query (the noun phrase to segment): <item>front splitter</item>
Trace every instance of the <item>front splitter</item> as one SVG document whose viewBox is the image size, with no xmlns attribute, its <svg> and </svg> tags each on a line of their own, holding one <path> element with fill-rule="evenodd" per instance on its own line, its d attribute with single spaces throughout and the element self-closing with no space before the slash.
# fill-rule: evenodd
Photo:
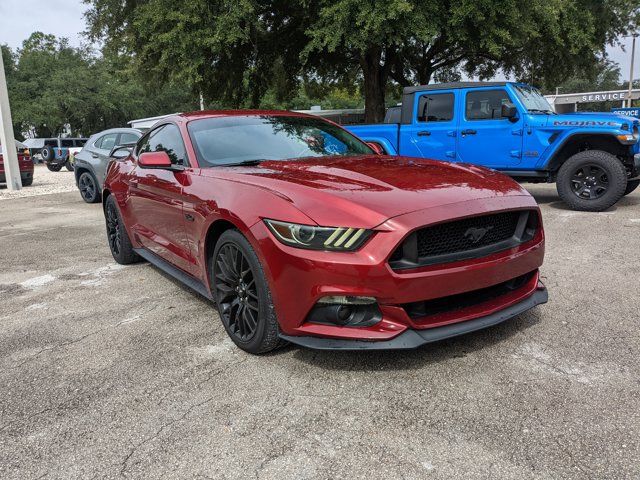
<svg viewBox="0 0 640 480">
<path fill-rule="evenodd" d="M 546 288 L 536 290 L 533 294 L 522 301 L 493 314 L 471 320 L 423 330 L 408 330 L 390 340 L 376 341 L 350 340 L 321 337 L 280 335 L 282 339 L 297 345 L 312 349 L 327 350 L 381 350 L 414 349 L 423 345 L 462 335 L 499 324 L 516 316 L 538 305 L 546 303 L 548 299 L 548 293 Z"/>
</svg>

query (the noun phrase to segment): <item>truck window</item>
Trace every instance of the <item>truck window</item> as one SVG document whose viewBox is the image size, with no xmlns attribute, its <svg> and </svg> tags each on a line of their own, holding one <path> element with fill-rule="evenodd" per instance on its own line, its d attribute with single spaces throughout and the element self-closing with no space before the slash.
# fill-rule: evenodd
<svg viewBox="0 0 640 480">
<path fill-rule="evenodd" d="M 501 119 L 501 109 L 503 104 L 512 102 L 510 98 L 505 90 L 500 89 L 498 90 L 489 90 L 471 91 L 466 94 L 465 115 L 466 120 L 470 121 L 479 120 L 484 120 Z"/>
<path fill-rule="evenodd" d="M 73 140 L 66 139 L 62 139 L 64 140 L 61 140 L 61 144 L 62 148 L 69 148 L 74 146 L 74 144 Z"/>
<path fill-rule="evenodd" d="M 454 95 L 451 93 L 444 93 L 440 94 L 434 94 L 422 95 L 419 100 L 418 107 L 418 115 L 417 120 L 420 122 L 437 122 L 450 121 L 453 119 L 454 99 Z"/>
</svg>

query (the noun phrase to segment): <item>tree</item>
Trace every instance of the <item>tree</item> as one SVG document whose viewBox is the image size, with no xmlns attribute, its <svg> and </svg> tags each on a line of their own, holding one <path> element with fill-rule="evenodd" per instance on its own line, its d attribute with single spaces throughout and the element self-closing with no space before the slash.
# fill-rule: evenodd
<svg viewBox="0 0 640 480">
<path fill-rule="evenodd" d="M 8 56 L 11 71 L 8 81 L 15 131 L 20 132 L 32 131 L 37 136 L 56 136 L 63 133 L 66 125 L 70 125 L 74 134 L 88 135 L 110 127 L 124 126 L 129 119 L 196 109 L 196 99 L 187 90 L 168 83 L 157 89 L 146 89 L 132 71 L 131 59 L 120 56 L 96 57 L 89 48 L 71 48 L 66 40 L 35 32 L 23 44 L 22 48 Z"/>
<path fill-rule="evenodd" d="M 403 86 L 411 84 L 428 84 L 434 76 L 457 77 L 456 72 L 464 71 L 467 75 L 488 78 L 500 71 L 537 84 L 556 83 L 576 72 L 590 70 L 602 57 L 605 47 L 638 20 L 638 8 L 633 0 L 617 2 L 590 0 L 534 0 L 527 2 L 516 0 L 386 0 L 365 2 L 361 0 L 321 0 L 319 15 L 308 31 L 312 38 L 305 52 L 324 50 L 340 53 L 359 65 L 363 75 L 367 121 L 380 121 L 384 115 L 384 93 L 387 82 L 392 80 Z"/>
<path fill-rule="evenodd" d="M 425 84 L 434 79 L 457 79 L 463 74 L 487 79 L 499 71 L 542 86 L 554 85 L 577 72 L 590 72 L 603 57 L 605 46 L 638 22 L 638 0 L 374 0 L 184 0 L 84 0 L 90 7 L 87 16 L 91 38 L 104 41 L 106 50 L 124 51 L 134 57 L 138 71 L 150 82 L 178 81 L 196 92 L 203 92 L 208 101 L 235 107 L 258 106 L 266 95 L 275 94 L 278 100 L 285 101 L 297 95 L 299 85 L 324 84 L 331 88 L 344 86 L 346 81 L 361 83 L 364 95 L 367 121 L 379 121 L 383 118 L 387 90 L 393 85 Z"/>
</svg>

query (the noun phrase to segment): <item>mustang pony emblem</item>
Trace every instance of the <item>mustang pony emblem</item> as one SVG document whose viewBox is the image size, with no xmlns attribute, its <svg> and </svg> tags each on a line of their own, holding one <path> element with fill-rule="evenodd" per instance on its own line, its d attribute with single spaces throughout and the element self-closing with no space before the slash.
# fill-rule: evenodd
<svg viewBox="0 0 640 480">
<path fill-rule="evenodd" d="M 480 228 L 472 227 L 465 231 L 464 236 L 466 238 L 474 244 L 479 242 L 486 234 L 489 231 L 495 227 L 491 226 L 488 226 L 484 228 Z"/>
</svg>

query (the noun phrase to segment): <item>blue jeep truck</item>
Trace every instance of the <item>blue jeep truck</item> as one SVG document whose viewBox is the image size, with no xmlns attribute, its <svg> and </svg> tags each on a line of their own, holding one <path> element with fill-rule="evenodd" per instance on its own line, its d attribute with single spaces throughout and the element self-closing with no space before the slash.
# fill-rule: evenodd
<svg viewBox="0 0 640 480">
<path fill-rule="evenodd" d="M 573 210 L 602 211 L 614 205 L 620 198 L 636 189 L 640 183 L 640 120 L 609 113 L 582 113 L 556 114 L 548 102 L 537 89 L 526 84 L 507 82 L 457 82 L 404 88 L 402 104 L 388 111 L 387 118 L 397 122 L 371 125 L 352 125 L 345 127 L 363 140 L 372 144 L 388 154 L 470 163 L 498 170 L 522 182 L 555 182 L 560 196 Z"/>
</svg>

